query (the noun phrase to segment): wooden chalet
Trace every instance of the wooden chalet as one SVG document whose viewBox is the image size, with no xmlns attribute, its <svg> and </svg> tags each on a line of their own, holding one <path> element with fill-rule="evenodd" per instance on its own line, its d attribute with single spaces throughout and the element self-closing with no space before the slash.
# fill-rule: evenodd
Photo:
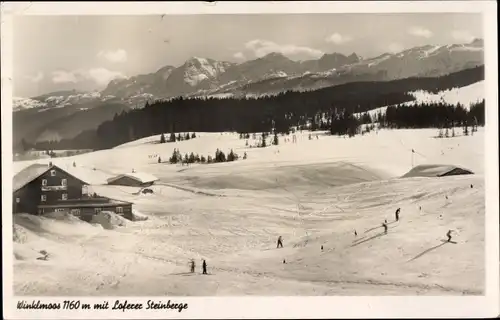
<svg viewBox="0 0 500 320">
<path fill-rule="evenodd" d="M 34 164 L 29 166 L 14 176 L 13 187 L 13 213 L 27 213 L 40 215 L 51 212 L 66 212 L 78 216 L 83 220 L 90 221 L 95 214 L 101 211 L 111 211 L 123 216 L 128 219 L 132 219 L 132 203 L 103 197 L 93 196 L 88 193 L 88 184 L 55 165 L 46 165 Z"/>
</svg>

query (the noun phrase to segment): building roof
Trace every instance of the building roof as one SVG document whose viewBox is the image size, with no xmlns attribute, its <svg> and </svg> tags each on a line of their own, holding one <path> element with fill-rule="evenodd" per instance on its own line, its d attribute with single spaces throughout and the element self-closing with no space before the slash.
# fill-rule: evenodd
<svg viewBox="0 0 500 320">
<path fill-rule="evenodd" d="M 13 190 L 14 192 L 22 188 L 32 181 L 39 177 L 48 171 L 55 168 L 79 180 L 84 184 L 88 184 L 77 177 L 75 177 L 64 170 L 54 165 L 50 166 L 42 164 L 33 164 L 18 172 L 13 178 Z"/>
<path fill-rule="evenodd" d="M 135 172 L 131 173 L 127 173 L 118 175 L 107 179 L 107 182 L 110 183 L 123 177 L 127 177 L 143 183 L 153 182 L 158 180 L 158 178 L 150 174 L 142 172 Z"/>
<path fill-rule="evenodd" d="M 453 165 L 433 164 L 428 164 L 424 165 L 418 165 L 411 169 L 409 172 L 402 176 L 403 178 L 416 177 L 439 177 L 451 174 L 473 174 L 473 172 L 467 169 Z"/>
</svg>

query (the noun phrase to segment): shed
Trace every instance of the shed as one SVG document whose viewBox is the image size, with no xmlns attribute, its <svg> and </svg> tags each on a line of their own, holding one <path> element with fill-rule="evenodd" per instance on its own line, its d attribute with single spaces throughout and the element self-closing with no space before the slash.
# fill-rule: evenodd
<svg viewBox="0 0 500 320">
<path fill-rule="evenodd" d="M 473 172 L 467 169 L 452 165 L 428 164 L 430 165 L 419 165 L 412 168 L 409 172 L 402 176 L 402 178 L 415 177 L 441 177 L 448 176 L 469 174 L 473 174 Z"/>
<path fill-rule="evenodd" d="M 151 174 L 138 172 L 134 172 L 130 173 L 122 174 L 109 178 L 107 181 L 107 185 L 117 185 L 137 187 L 145 187 L 153 185 L 159 179 Z"/>
</svg>

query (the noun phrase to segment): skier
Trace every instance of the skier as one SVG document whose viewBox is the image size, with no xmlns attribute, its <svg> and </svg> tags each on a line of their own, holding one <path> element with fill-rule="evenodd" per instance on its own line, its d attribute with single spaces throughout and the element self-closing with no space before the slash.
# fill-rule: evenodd
<svg viewBox="0 0 500 320">
<path fill-rule="evenodd" d="M 190 269 L 191 273 L 194 273 L 195 271 L 195 262 L 193 258 L 190 263 Z"/>
<path fill-rule="evenodd" d="M 447 242 L 451 242 L 452 237 L 451 232 L 452 234 L 452 230 L 449 230 L 446 234 L 447 238 Z"/>
<path fill-rule="evenodd" d="M 386 220 L 385 218 L 384 223 L 387 224 L 387 219 Z"/>
<path fill-rule="evenodd" d="M 421 206 L 419 206 L 419 210 L 421 211 Z"/>
<path fill-rule="evenodd" d="M 323 245 L 321 245 L 321 251 L 323 251 L 324 247 L 323 249 Z"/>
<path fill-rule="evenodd" d="M 283 260 L 283 264 L 286 264 L 286 262 L 284 258 Z"/>
<path fill-rule="evenodd" d="M 204 259 L 202 264 L 203 274 L 207 274 L 207 265 L 205 260 Z"/>
<path fill-rule="evenodd" d="M 384 233 L 387 234 L 388 228 L 387 224 L 386 223 L 382 223 L 382 227 L 384 228 Z"/>
<path fill-rule="evenodd" d="M 283 248 L 282 237 L 283 236 L 279 236 L 277 242 L 277 248 L 281 247 L 282 248 Z"/>
<path fill-rule="evenodd" d="M 73 162 L 73 167 L 76 167 L 76 162 Z"/>
<path fill-rule="evenodd" d="M 357 236 L 357 232 L 358 231 L 354 230 L 354 235 Z"/>
<path fill-rule="evenodd" d="M 400 208 L 398 208 L 395 213 L 396 222 L 397 221 L 399 221 Z"/>
<path fill-rule="evenodd" d="M 470 187 L 473 188 L 473 184 L 471 184 Z"/>
</svg>

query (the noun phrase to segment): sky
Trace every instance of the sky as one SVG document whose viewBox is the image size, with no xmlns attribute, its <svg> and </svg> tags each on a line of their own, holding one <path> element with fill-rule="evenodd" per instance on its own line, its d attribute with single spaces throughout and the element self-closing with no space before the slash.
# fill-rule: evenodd
<svg viewBox="0 0 500 320">
<path fill-rule="evenodd" d="M 273 52 L 280 52 L 294 60 L 316 59 L 327 53 L 357 54 L 366 59 L 387 52 L 395 52 L 421 45 L 434 44 L 438 45 L 469 42 L 476 38 L 483 38 L 483 24 L 481 14 L 455 13 L 422 13 L 356 14 L 336 14 L 238 15 L 167 15 L 113 16 L 18 16 L 14 18 L 13 35 L 13 63 L 14 97 L 31 97 L 59 90 L 101 90 L 113 79 L 154 72 L 167 65 L 180 66 L 192 56 L 235 62 L 242 62 Z"/>
</svg>

